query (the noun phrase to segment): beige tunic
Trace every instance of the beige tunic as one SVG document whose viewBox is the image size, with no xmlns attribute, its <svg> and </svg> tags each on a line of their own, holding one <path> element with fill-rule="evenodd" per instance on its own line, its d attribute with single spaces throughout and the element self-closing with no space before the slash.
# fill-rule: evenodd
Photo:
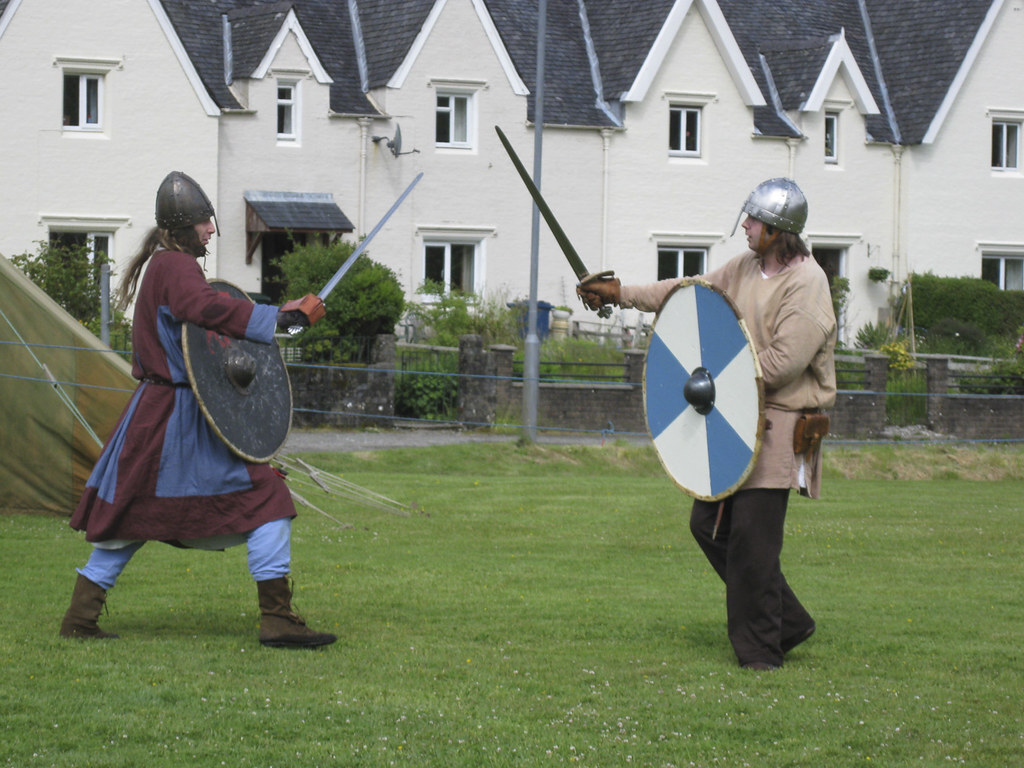
<svg viewBox="0 0 1024 768">
<path fill-rule="evenodd" d="M 837 329 L 827 277 L 813 258 L 808 257 L 767 278 L 763 276 L 756 253 L 747 252 L 731 260 L 720 268 L 700 277 L 726 293 L 735 304 L 750 333 L 763 373 L 766 398 L 766 427 L 758 462 L 742 488 L 794 488 L 816 499 L 819 495 L 821 472 L 820 449 L 809 458 L 793 454 L 792 440 L 795 423 L 803 411 L 830 409 L 834 404 L 836 392 L 834 353 Z M 622 286 L 620 306 L 656 312 L 675 286 L 693 279 L 666 280 L 646 285 Z"/>
</svg>

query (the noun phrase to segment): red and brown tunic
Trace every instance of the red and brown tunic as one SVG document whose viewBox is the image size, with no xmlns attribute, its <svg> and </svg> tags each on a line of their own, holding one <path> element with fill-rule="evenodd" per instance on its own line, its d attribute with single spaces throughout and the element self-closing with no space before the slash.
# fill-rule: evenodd
<svg viewBox="0 0 1024 768">
<path fill-rule="evenodd" d="M 210 428 L 189 385 L 181 344 L 182 324 L 189 322 L 231 337 L 271 344 L 276 326 L 276 308 L 222 295 L 208 284 L 194 256 L 163 249 L 151 257 L 142 280 L 133 317 L 133 375 L 141 381 L 104 448 L 69 524 L 85 532 L 87 541 L 190 539 L 250 531 L 270 521 L 297 514 L 285 483 L 268 464 L 250 464 L 235 456 Z"/>
</svg>

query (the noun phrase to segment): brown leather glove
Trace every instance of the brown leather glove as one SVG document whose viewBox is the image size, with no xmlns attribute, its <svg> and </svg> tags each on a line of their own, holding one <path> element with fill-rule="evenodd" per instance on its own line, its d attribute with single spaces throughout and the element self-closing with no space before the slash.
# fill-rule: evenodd
<svg viewBox="0 0 1024 768">
<path fill-rule="evenodd" d="M 602 307 L 609 305 L 618 305 L 620 301 L 621 283 L 618 278 L 598 278 L 585 281 L 577 285 L 577 293 L 583 303 L 591 310 L 598 310 Z"/>
<path fill-rule="evenodd" d="M 278 315 L 278 327 L 301 326 L 311 326 L 324 317 L 326 312 L 323 302 L 317 295 L 308 294 L 302 298 L 289 301 L 280 307 Z"/>
</svg>

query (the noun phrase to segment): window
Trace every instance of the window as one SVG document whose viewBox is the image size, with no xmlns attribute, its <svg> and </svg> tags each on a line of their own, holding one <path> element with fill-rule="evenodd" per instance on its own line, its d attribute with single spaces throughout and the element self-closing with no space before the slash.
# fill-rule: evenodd
<svg viewBox="0 0 1024 768">
<path fill-rule="evenodd" d="M 89 130 L 101 130 L 102 96 L 103 76 L 96 74 L 78 74 L 65 72 L 63 79 L 63 126 L 68 129 Z"/>
<path fill-rule="evenodd" d="M 87 258 L 95 281 L 99 282 L 101 274 L 100 265 L 109 261 L 111 256 L 112 232 L 97 232 L 58 230 L 51 229 L 49 239 L 51 246 L 62 248 L 69 254 L 74 254 L 76 258 L 81 258 L 80 254 L 84 254 Z"/>
<path fill-rule="evenodd" d="M 702 274 L 706 271 L 707 255 L 707 248 L 700 248 L 665 246 L 659 246 L 658 251 L 657 280 L 661 280 L 679 277 L 688 277 Z"/>
<path fill-rule="evenodd" d="M 295 142 L 299 139 L 298 120 L 298 84 L 294 82 L 278 81 L 277 88 L 277 137 L 280 142 Z"/>
<path fill-rule="evenodd" d="M 442 285 L 442 292 L 456 291 L 471 293 L 477 293 L 477 243 L 441 242 L 428 242 L 424 248 L 424 281 Z"/>
<path fill-rule="evenodd" d="M 669 151 L 671 155 L 697 157 L 701 156 L 701 117 L 702 111 L 701 107 L 683 106 L 671 106 L 669 112 Z"/>
<path fill-rule="evenodd" d="M 1017 171 L 1020 166 L 1020 144 L 1021 122 L 995 120 L 992 124 L 992 135 L 991 166 L 993 170 L 1006 171 Z"/>
<path fill-rule="evenodd" d="M 982 278 L 995 284 L 1003 290 L 1024 290 L 1024 257 L 1014 256 L 992 255 L 982 257 Z"/>
<path fill-rule="evenodd" d="M 824 127 L 824 159 L 827 164 L 838 164 L 838 141 L 839 113 L 835 112 L 828 112 L 825 114 Z"/>
<path fill-rule="evenodd" d="M 436 133 L 435 142 L 437 146 L 448 147 L 469 147 L 472 141 L 471 126 L 472 94 L 438 91 L 436 99 Z"/>
</svg>

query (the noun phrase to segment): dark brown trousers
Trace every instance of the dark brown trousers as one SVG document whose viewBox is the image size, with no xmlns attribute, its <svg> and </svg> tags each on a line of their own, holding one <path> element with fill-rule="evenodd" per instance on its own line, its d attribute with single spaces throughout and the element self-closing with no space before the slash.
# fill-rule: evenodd
<svg viewBox="0 0 1024 768">
<path fill-rule="evenodd" d="M 712 566 L 726 584 L 728 635 L 740 664 L 760 662 L 781 666 L 787 642 L 805 633 L 814 623 L 789 586 L 781 570 L 780 559 L 789 491 L 784 489 L 757 489 L 739 492 L 726 499 L 717 535 L 712 538 L 720 502 L 695 501 L 691 513 L 690 530 Z"/>
</svg>

